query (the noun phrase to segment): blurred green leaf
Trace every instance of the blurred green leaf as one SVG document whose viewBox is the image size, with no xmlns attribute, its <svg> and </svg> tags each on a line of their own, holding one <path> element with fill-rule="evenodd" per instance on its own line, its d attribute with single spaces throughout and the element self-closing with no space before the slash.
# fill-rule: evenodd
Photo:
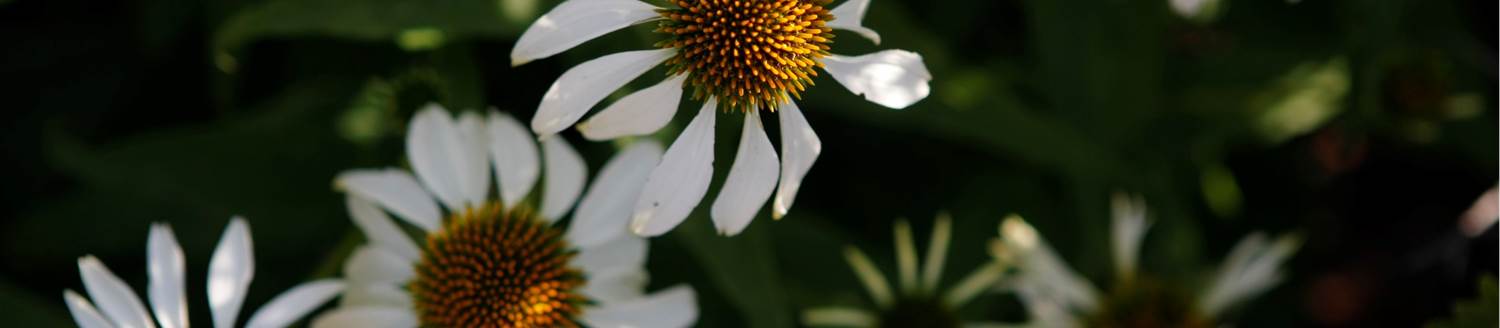
<svg viewBox="0 0 1500 328">
<path fill-rule="evenodd" d="M 515 36 L 523 25 L 507 23 L 495 1 L 356 0 L 272 0 L 242 9 L 231 17 L 216 31 L 213 46 L 217 64 L 222 71 L 233 73 L 236 69 L 235 53 L 242 47 L 261 38 L 278 37 L 327 37 L 369 41 L 381 41 L 390 42 L 414 50 L 430 49 L 447 42 L 477 38 L 502 38 Z"/>
<path fill-rule="evenodd" d="M 748 327 L 764 328 L 793 326 L 791 314 L 778 274 L 779 270 L 773 253 L 772 240 L 767 222 L 752 224 L 741 234 L 731 238 L 718 235 L 709 218 L 702 215 L 694 215 L 689 217 L 675 229 L 673 235 L 682 242 L 705 268 L 717 286 L 741 312 L 748 322 Z"/>
<path fill-rule="evenodd" d="M 65 327 L 73 325 L 67 314 L 58 309 L 63 306 L 62 290 L 57 290 L 52 300 L 32 295 L 25 290 L 4 280 L 0 280 L 0 307 L 10 314 L 6 319 L 6 325 L 16 327 Z"/>
<path fill-rule="evenodd" d="M 1495 276 L 1482 276 L 1478 284 L 1478 295 L 1476 299 L 1457 302 L 1453 307 L 1453 312 L 1451 318 L 1437 320 L 1426 325 L 1429 328 L 1486 328 L 1500 326 L 1500 312 L 1496 312 L 1500 307 L 1500 297 L 1496 297 L 1500 292 L 1500 288 L 1497 284 Z"/>
</svg>

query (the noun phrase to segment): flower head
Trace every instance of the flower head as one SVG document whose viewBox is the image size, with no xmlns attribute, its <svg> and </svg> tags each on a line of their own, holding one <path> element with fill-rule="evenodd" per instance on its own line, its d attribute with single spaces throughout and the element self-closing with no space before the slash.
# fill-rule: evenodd
<svg viewBox="0 0 1500 328">
<path fill-rule="evenodd" d="M 1048 327 L 1214 327 L 1217 318 L 1231 307 L 1243 303 L 1276 285 L 1281 279 L 1281 265 L 1301 244 L 1295 236 L 1284 235 L 1271 242 L 1263 233 L 1255 233 L 1238 242 L 1209 285 L 1198 288 L 1144 276 L 1138 272 L 1137 261 L 1142 240 L 1150 226 L 1143 201 L 1137 197 L 1116 194 L 1113 200 L 1112 244 L 1116 280 L 1109 291 L 1102 291 L 1070 269 L 1030 225 L 1018 216 L 1009 217 L 1001 225 L 1001 241 L 992 244 L 992 254 L 1017 261 L 1018 273 L 1011 286 L 1031 313 L 1033 323 Z"/>
<path fill-rule="evenodd" d="M 407 141 L 408 157 L 415 175 L 403 169 L 352 170 L 339 175 L 335 185 L 348 192 L 347 203 L 352 218 L 371 243 L 360 248 L 345 262 L 344 273 L 351 285 L 339 308 L 313 321 L 315 327 L 495 326 L 500 327 L 568 326 L 627 327 L 685 327 L 696 321 L 697 311 L 693 288 L 682 285 L 644 296 L 647 241 L 626 233 L 627 206 L 639 193 L 623 186 L 638 186 L 661 153 L 660 146 L 650 142 L 635 143 L 604 165 L 591 189 L 584 193 L 587 170 L 582 160 L 562 138 L 550 138 L 537 145 L 535 139 L 515 119 L 494 110 L 485 117 L 469 111 L 455 120 L 442 108 L 432 104 L 414 116 Z M 538 211 L 530 203 L 532 186 L 543 179 Z M 394 213 L 421 233 L 416 238 L 386 214 Z M 570 211 L 575 212 L 566 231 L 555 223 Z M 497 180 L 498 198 L 491 198 L 491 168 Z M 576 212 L 572 203 L 583 195 Z"/>
<path fill-rule="evenodd" d="M 936 220 L 925 259 L 919 272 L 917 252 L 910 225 L 904 220 L 898 221 L 895 227 L 896 249 L 899 279 L 896 292 L 892 291 L 889 282 L 866 255 L 857 248 L 849 247 L 845 249 L 845 257 L 875 303 L 876 311 L 842 307 L 826 307 L 807 310 L 803 314 L 803 323 L 812 326 L 872 327 L 943 327 L 982 326 L 989 323 L 962 322 L 956 314 L 957 310 L 1001 279 L 1008 268 L 1005 261 L 990 261 L 976 270 L 951 288 L 942 291 L 939 284 L 951 235 L 951 218 L 941 214 Z"/>
<path fill-rule="evenodd" d="M 576 124 L 586 138 L 600 140 L 654 133 L 672 120 L 684 89 L 693 88 L 692 97 L 705 103 L 669 148 L 666 155 L 649 176 L 640 199 L 634 205 L 632 231 L 647 237 L 668 232 L 687 217 L 706 195 L 713 174 L 715 117 L 717 110 L 746 116 L 735 161 L 710 213 L 720 234 L 733 235 L 743 231 L 771 195 L 772 216 L 779 219 L 789 211 L 803 178 L 821 151 L 821 142 L 794 102 L 822 70 L 853 92 L 877 104 L 900 110 L 928 96 L 930 75 L 919 55 L 905 50 L 889 50 L 858 56 L 841 56 L 830 52 L 835 30 L 853 31 L 879 44 L 879 35 L 860 24 L 870 0 L 847 0 L 831 8 L 829 0 L 675 0 L 665 9 L 636 0 L 563 1 L 536 21 L 522 34 L 511 54 L 514 65 L 548 57 L 615 30 L 642 23 L 658 22 L 657 32 L 663 37 L 656 49 L 620 52 L 588 61 L 566 71 L 545 93 L 530 127 L 545 138 Z M 580 123 L 584 115 L 614 91 L 659 65 L 666 67 L 667 78 L 655 85 L 629 94 Z M 780 157 L 765 133 L 759 114 L 762 110 L 777 113 L 781 131 Z"/>
<path fill-rule="evenodd" d="M 76 323 L 82 328 L 149 327 L 179 328 L 189 326 L 185 288 L 185 262 L 183 253 L 170 227 L 165 224 L 155 224 L 150 229 L 147 245 L 147 262 L 149 281 L 147 294 L 151 307 L 149 314 L 137 294 L 98 259 L 91 255 L 79 258 L 78 265 L 89 298 L 85 298 L 72 290 L 64 290 L 64 299 Z M 208 300 L 215 327 L 230 327 L 235 325 L 254 272 L 254 265 L 249 227 L 242 218 L 233 218 L 224 232 L 210 260 L 207 280 Z M 244 327 L 286 327 L 339 294 L 345 284 L 337 280 L 320 280 L 302 284 L 275 297 L 249 318 Z"/>
</svg>

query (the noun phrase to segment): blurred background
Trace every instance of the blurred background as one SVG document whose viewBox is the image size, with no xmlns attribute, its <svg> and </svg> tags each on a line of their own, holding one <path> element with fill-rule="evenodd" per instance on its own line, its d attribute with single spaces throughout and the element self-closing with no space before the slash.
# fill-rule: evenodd
<svg viewBox="0 0 1500 328">
<path fill-rule="evenodd" d="M 945 284 L 950 285 L 989 258 L 984 249 L 1005 214 L 1024 215 L 1076 270 L 1104 288 L 1111 279 L 1108 195 L 1119 190 L 1144 195 L 1155 223 L 1145 240 L 1142 258 L 1145 274 L 1184 284 L 1204 280 L 1238 239 L 1254 231 L 1298 232 L 1306 239 L 1282 285 L 1225 318 L 1240 327 L 1415 327 L 1452 317 L 1454 306 L 1480 297 L 1479 280 L 1496 273 L 1497 229 L 1487 224 L 1463 229 L 1463 213 L 1497 183 L 1496 2 L 1483 0 L 1119 1 L 1077 0 L 874 0 L 864 23 L 884 36 L 881 46 L 841 31 L 833 52 L 854 55 L 892 47 L 920 52 L 933 75 L 932 96 L 905 110 L 892 110 L 864 101 L 823 76 L 800 105 L 825 144 L 789 216 L 773 222 L 768 209 L 738 238 L 716 236 L 704 204 L 676 231 L 652 241 L 652 288 L 688 281 L 699 290 L 702 327 L 797 327 L 799 310 L 813 306 L 870 304 L 840 254 L 845 245 L 857 245 L 894 275 L 892 221 L 909 217 L 923 246 L 934 215 L 945 210 L 957 219 Z M 246 304 L 251 309 L 306 278 L 336 275 L 343 255 L 360 242 L 330 181 L 342 169 L 403 165 L 405 122 L 422 103 L 439 102 L 453 109 L 497 108 L 528 121 L 547 86 L 571 65 L 611 52 L 645 48 L 659 39 L 647 24 L 607 35 L 552 58 L 512 69 L 508 54 L 519 33 L 556 0 L 142 0 L 136 1 L 0 0 L 0 122 L 0 197 L 0 307 L 13 327 L 71 326 L 60 291 L 81 288 L 75 260 L 93 253 L 139 291 L 145 290 L 145 236 L 150 222 L 170 222 L 187 253 L 192 318 L 209 318 L 202 288 L 209 255 L 230 215 L 245 215 L 252 225 L 258 271 Z M 1026 320 L 1014 295 L 990 292 L 959 311 L 964 319 Z M 596 171 L 616 146 L 586 141 L 573 131 L 565 133 Z M 725 178 L 735 142 L 719 142 L 716 186 Z M 688 120 L 680 119 L 654 137 L 668 143 Z M 720 128 L 718 140 L 737 140 L 738 128 Z M 658 72 L 635 82 L 626 91 L 655 82 Z M 724 115 L 723 127 L 737 126 L 738 116 Z M 698 107 L 683 101 L 679 119 Z"/>
</svg>

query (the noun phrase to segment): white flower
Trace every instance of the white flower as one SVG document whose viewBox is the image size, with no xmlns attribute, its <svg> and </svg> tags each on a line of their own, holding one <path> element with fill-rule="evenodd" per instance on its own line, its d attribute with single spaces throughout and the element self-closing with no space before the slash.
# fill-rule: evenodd
<svg viewBox="0 0 1500 328">
<path fill-rule="evenodd" d="M 656 236 L 671 230 L 690 214 L 706 194 L 712 175 L 716 109 L 740 110 L 746 117 L 735 160 L 710 212 L 719 233 L 732 236 L 743 231 L 774 191 L 772 214 L 775 219 L 786 215 L 805 175 L 821 152 L 821 141 L 791 99 L 801 93 L 821 69 L 851 91 L 877 104 L 900 110 L 928 96 L 931 77 L 918 53 L 892 49 L 858 56 L 841 56 L 828 53 L 834 29 L 850 30 L 879 44 L 879 35 L 860 24 L 870 0 L 848 0 L 828 11 L 823 0 L 714 1 L 678 0 L 669 8 L 661 8 L 636 0 L 568 0 L 550 10 L 526 30 L 511 53 L 513 66 L 548 57 L 607 33 L 640 23 L 655 22 L 666 39 L 657 45 L 662 49 L 619 52 L 585 62 L 565 72 L 546 92 L 530 125 L 543 139 L 574 125 L 589 139 L 600 140 L 653 133 L 667 124 L 675 113 L 684 88 L 692 87 L 694 98 L 706 102 L 648 177 L 645 190 L 635 205 L 630 230 L 642 236 Z M 578 124 L 584 115 L 610 94 L 658 65 L 666 66 L 670 75 L 659 84 L 631 93 Z M 778 158 L 760 120 L 759 109 L 778 113 L 781 131 L 781 153 Z"/>
<path fill-rule="evenodd" d="M 1069 268 L 1031 226 L 1017 216 L 1008 217 L 1001 225 L 1001 241 L 992 245 L 992 254 L 1016 260 L 1019 271 L 1015 279 L 1004 286 L 1015 291 L 1030 312 L 1033 325 L 1047 327 L 1079 327 L 1090 318 L 1110 324 L 1115 322 L 1107 320 L 1131 320 L 1138 316 L 1159 315 L 1164 312 L 1181 317 L 1154 318 L 1140 321 L 1181 325 L 1207 327 L 1228 308 L 1242 303 L 1274 287 L 1282 278 L 1281 265 L 1299 248 L 1300 240 L 1290 233 L 1271 241 L 1262 233 L 1254 233 L 1238 242 L 1207 286 L 1189 289 L 1164 289 L 1159 282 L 1144 281 L 1138 274 L 1137 265 L 1141 242 L 1150 226 L 1143 201 L 1137 197 L 1115 195 L 1112 204 L 1113 211 L 1112 240 L 1116 283 L 1109 293 L 1103 292 Z M 1134 308 L 1142 299 L 1132 297 L 1146 297 L 1147 302 L 1166 302 L 1166 304 L 1151 304 L 1155 312 Z M 1176 299 L 1174 293 L 1183 293 L 1183 299 Z"/>
<path fill-rule="evenodd" d="M 79 258 L 78 265 L 89 298 L 85 298 L 72 290 L 64 290 L 64 299 L 76 323 L 83 328 L 134 327 L 156 327 L 173 328 L 188 327 L 184 256 L 170 228 L 164 224 L 155 224 L 150 229 L 147 248 L 149 281 L 147 294 L 151 307 L 150 313 L 133 290 L 92 255 Z M 215 327 L 234 327 L 254 271 L 252 244 L 248 226 L 243 219 L 233 218 L 226 229 L 210 260 L 207 282 L 209 303 Z M 244 327 L 256 328 L 288 326 L 334 297 L 344 288 L 343 282 L 336 280 L 320 280 L 302 284 L 275 297 L 249 318 Z"/>
<path fill-rule="evenodd" d="M 630 206 L 638 195 L 638 187 L 661 155 L 661 146 L 651 142 L 635 143 L 605 164 L 592 188 L 583 193 L 587 170 L 580 156 L 561 138 L 548 138 L 538 147 L 531 134 L 512 117 L 492 110 L 486 117 L 467 111 L 455 121 L 443 108 L 431 104 L 413 117 L 407 140 L 408 159 L 415 174 L 401 169 L 362 169 L 343 172 L 335 184 L 346 192 L 350 216 L 370 241 L 348 258 L 343 271 L 350 286 L 338 308 L 314 320 L 313 327 L 387 327 L 523 325 L 544 326 L 585 324 L 595 327 L 687 327 L 697 320 L 694 289 L 683 284 L 645 296 L 647 241 L 625 231 Z M 543 180 L 538 212 L 523 205 L 539 179 Z M 582 199 L 566 232 L 553 224 L 571 210 L 581 193 Z M 416 240 L 386 212 L 395 214 L 425 235 Z M 498 198 L 490 198 L 491 168 L 497 180 Z"/>
<path fill-rule="evenodd" d="M 977 269 L 950 289 L 942 292 L 939 285 L 951 236 L 951 218 L 946 215 L 939 215 L 934 226 L 925 259 L 919 273 L 917 251 L 909 223 L 904 220 L 898 221 L 895 227 L 899 289 L 893 293 L 889 282 L 862 251 L 852 246 L 845 249 L 845 257 L 876 305 L 876 311 L 847 307 L 824 307 L 807 310 L 803 314 L 803 323 L 810 326 L 873 327 L 898 327 L 918 325 L 929 327 L 944 327 L 958 325 L 965 327 L 993 327 L 1001 324 L 990 322 L 960 322 L 955 315 L 957 310 L 1001 279 L 1008 267 L 1004 262 L 991 261 Z"/>
</svg>

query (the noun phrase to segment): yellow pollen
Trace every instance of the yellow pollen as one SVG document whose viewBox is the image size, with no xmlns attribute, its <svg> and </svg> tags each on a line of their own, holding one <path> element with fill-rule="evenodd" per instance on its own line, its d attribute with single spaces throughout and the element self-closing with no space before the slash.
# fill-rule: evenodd
<svg viewBox="0 0 1500 328">
<path fill-rule="evenodd" d="M 421 261 L 416 268 L 417 276 L 410 286 L 422 325 L 426 327 L 576 327 L 579 308 L 586 300 L 574 291 L 584 282 L 579 270 L 567 265 L 576 253 L 561 237 L 561 231 L 524 209 L 507 212 L 495 204 L 482 207 L 455 214 L 447 220 L 443 229 L 428 236 Z"/>
<path fill-rule="evenodd" d="M 834 36 L 832 30 L 826 23 L 835 19 L 825 7 L 830 0 L 674 0 L 676 8 L 659 10 L 663 20 L 656 31 L 668 35 L 669 39 L 657 45 L 664 48 L 674 48 L 679 51 L 666 62 L 670 74 L 688 74 L 687 83 L 694 87 L 694 99 L 702 100 L 710 96 L 718 98 L 723 109 L 747 111 L 759 108 L 773 111 L 790 96 L 798 97 L 817 74 L 814 69 L 822 66 L 820 59 L 827 56 Z"/>
</svg>

